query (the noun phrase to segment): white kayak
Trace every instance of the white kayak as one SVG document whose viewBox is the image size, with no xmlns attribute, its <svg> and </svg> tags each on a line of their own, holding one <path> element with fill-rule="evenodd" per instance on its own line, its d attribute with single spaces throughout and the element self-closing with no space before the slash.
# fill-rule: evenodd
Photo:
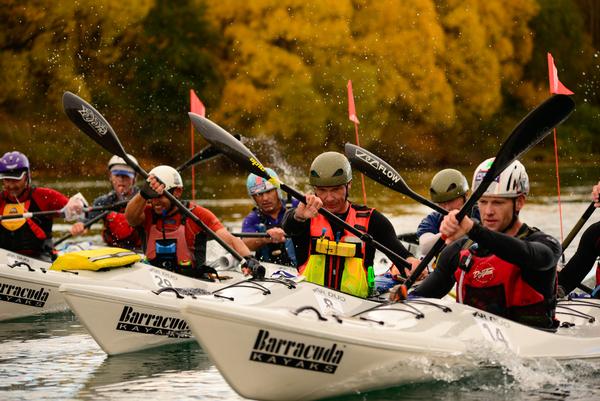
<svg viewBox="0 0 600 401">
<path fill-rule="evenodd" d="M 383 304 L 354 316 L 323 316 L 314 310 L 288 307 L 269 308 L 224 302 L 216 308 L 213 301 L 200 299 L 186 301 L 181 311 L 193 334 L 229 384 L 243 397 L 261 400 L 309 400 L 367 391 L 443 377 L 450 370 L 467 371 L 510 358 L 553 358 L 558 360 L 600 358 L 600 301 L 587 299 L 559 302 L 557 317 L 564 323 L 555 333 L 528 327 L 453 301 L 433 299 L 417 299 L 395 304 Z"/>
<path fill-rule="evenodd" d="M 193 302 L 198 299 L 207 300 L 215 310 L 228 303 L 267 307 L 294 307 L 298 305 L 309 306 L 323 314 L 352 314 L 376 303 L 328 289 L 312 283 L 305 282 L 303 278 L 291 274 L 290 269 L 281 266 L 265 263 L 268 278 L 241 281 L 222 287 L 211 286 L 204 289 L 211 292 L 180 288 L 175 291 L 156 291 L 87 285 L 65 284 L 60 287 L 60 291 L 73 311 L 91 335 L 107 354 L 113 355 L 137 351 L 180 342 L 192 339 L 189 328 L 179 311 L 185 301 Z"/>
<path fill-rule="evenodd" d="M 50 270 L 52 264 L 0 249 L 0 321 L 10 319 L 64 310 L 68 308 L 63 296 L 58 290 L 61 284 L 69 283 L 90 284 L 99 284 L 110 287 L 157 289 L 168 287 L 192 287 L 201 288 L 213 285 L 226 285 L 231 282 L 243 280 L 244 276 L 240 273 L 227 271 L 225 275 L 228 279 L 220 283 L 214 283 L 188 277 L 142 263 L 135 263 L 130 266 L 106 269 L 97 271 L 91 270 L 79 270 L 75 265 L 73 269 L 63 270 Z"/>
</svg>

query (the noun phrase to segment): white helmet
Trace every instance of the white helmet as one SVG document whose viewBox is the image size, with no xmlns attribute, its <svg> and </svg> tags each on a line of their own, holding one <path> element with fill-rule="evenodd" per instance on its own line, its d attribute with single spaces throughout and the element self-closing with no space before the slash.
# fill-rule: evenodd
<svg viewBox="0 0 600 401">
<path fill-rule="evenodd" d="M 494 179 L 482 196 L 491 196 L 511 198 L 515 198 L 521 195 L 527 195 L 529 192 L 529 179 L 525 168 L 522 163 L 517 160 L 510 164 L 507 168 L 502 171 L 499 176 Z M 476 191 L 493 162 L 495 158 L 489 158 L 480 164 L 475 171 L 473 178 L 472 187 L 473 191 Z"/>
<path fill-rule="evenodd" d="M 108 170 L 112 173 L 116 174 L 127 175 L 133 178 L 135 177 L 135 170 L 126 163 L 124 159 L 114 154 L 110 159 L 108 163 Z M 139 164 L 137 160 L 133 155 L 127 154 L 128 157 L 137 164 Z"/>
<path fill-rule="evenodd" d="M 161 165 L 152 169 L 149 173 L 155 175 L 161 182 L 165 184 L 165 190 L 169 190 L 173 188 L 183 187 L 182 179 L 178 171 L 172 167 L 165 165 Z"/>
</svg>

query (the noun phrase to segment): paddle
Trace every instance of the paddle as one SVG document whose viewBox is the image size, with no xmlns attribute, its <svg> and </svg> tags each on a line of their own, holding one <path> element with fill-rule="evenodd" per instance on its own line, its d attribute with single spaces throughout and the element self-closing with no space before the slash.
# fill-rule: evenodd
<svg viewBox="0 0 600 401">
<path fill-rule="evenodd" d="M 561 243 L 563 253 L 570 244 L 586 222 L 591 216 L 596 209 L 594 200 L 592 201 L 583 214 L 564 240 L 562 244 Z"/>
<path fill-rule="evenodd" d="M 65 112 L 69 118 L 77 127 L 98 144 L 112 154 L 122 157 L 126 163 L 145 179 L 148 177 L 148 173 L 144 170 L 136 163 L 129 158 L 113 129 L 107 121 L 97 110 L 84 100 L 72 93 L 67 91 L 63 96 L 63 105 Z M 245 260 L 240 254 L 222 239 L 213 231 L 200 219 L 188 209 L 176 198 L 167 190 L 162 193 L 184 214 L 201 227 L 215 240 L 225 249 L 230 253 L 240 262 Z"/>
<path fill-rule="evenodd" d="M 213 146 L 209 145 L 202 149 L 193 156 L 188 160 L 178 167 L 177 166 L 177 171 L 181 172 L 188 168 L 201 162 L 205 162 L 214 158 L 221 155 L 221 152 Z M 241 135 L 235 135 L 236 139 L 241 139 Z"/>
<path fill-rule="evenodd" d="M 91 225 L 100 220 L 110 213 L 110 212 L 111 211 L 107 210 L 92 218 L 88 220 L 83 223 L 84 227 L 85 228 L 89 228 Z M 70 233 L 68 233 L 62 237 L 57 240 L 53 245 L 55 247 L 66 240 L 72 237 L 74 235 Z"/>
<path fill-rule="evenodd" d="M 448 212 L 440 206 L 410 189 L 398 172 L 394 169 L 385 161 L 374 154 L 356 145 L 349 143 L 345 143 L 345 153 L 352 165 L 358 170 L 375 181 L 395 191 L 403 194 L 411 198 L 424 205 L 428 206 L 441 214 L 446 215 Z"/>
<path fill-rule="evenodd" d="M 276 178 L 271 176 L 259 160 L 250 151 L 247 147 L 225 130 L 210 120 L 194 113 L 188 113 L 193 125 L 209 143 L 218 148 L 223 153 L 249 171 L 268 180 L 275 186 L 280 188 L 302 202 L 306 204 L 306 199 L 304 195 L 283 183 Z M 320 208 L 319 213 L 327 217 L 329 220 L 334 221 L 359 238 L 364 242 L 372 244 L 377 249 L 385 254 L 398 266 L 411 267 L 410 263 L 385 246 L 376 241 L 368 234 L 357 229 L 324 208 Z"/>
<path fill-rule="evenodd" d="M 539 105 L 520 121 L 498 151 L 494 161 L 483 178 L 481 183 L 456 215 L 456 219 L 460 222 L 484 193 L 493 180 L 509 165 L 548 135 L 552 129 L 564 121 L 572 112 L 575 105 L 571 98 L 566 95 L 554 95 Z M 396 288 L 396 297 L 406 300 L 408 289 L 412 286 L 435 255 L 439 253 L 445 245 L 445 239 L 443 235 L 434 245 L 427 255 L 423 258 L 417 267 L 405 282 Z"/>
<path fill-rule="evenodd" d="M 0 216 L 0 221 L 4 220 L 19 219 L 25 219 L 33 217 L 43 216 L 48 215 L 55 215 L 63 213 L 63 208 L 58 210 L 43 211 L 33 212 L 28 212 L 21 214 L 6 215 Z M 82 208 L 83 212 L 100 211 L 108 210 L 120 207 L 127 204 L 128 200 L 124 200 L 108 205 Z"/>
</svg>

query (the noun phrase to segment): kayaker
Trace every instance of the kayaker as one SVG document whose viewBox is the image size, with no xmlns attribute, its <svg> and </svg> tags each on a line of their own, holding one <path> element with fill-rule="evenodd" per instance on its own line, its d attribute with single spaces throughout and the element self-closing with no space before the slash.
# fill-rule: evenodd
<svg viewBox="0 0 600 401">
<path fill-rule="evenodd" d="M 518 161 L 514 161 L 490 185 L 478 202 L 482 224 L 466 216 L 459 225 L 455 217 L 457 210 L 452 211 L 443 219 L 440 229 L 448 245 L 438 258 L 437 267 L 410 295 L 415 296 L 441 298 L 457 283 L 457 301 L 532 326 L 544 328 L 555 328 L 557 322 L 554 318 L 556 299 L 556 265 L 561 253 L 560 244 L 555 238 L 525 224 L 519 218 L 519 212 L 524 208 L 529 189 L 529 180 L 525 167 Z M 472 187 L 475 192 L 494 159 L 487 159 L 477 167 L 474 173 Z"/>
<path fill-rule="evenodd" d="M 559 297 L 564 297 L 576 288 L 584 279 L 593 267 L 597 259 L 600 255 L 600 222 L 596 222 L 588 227 L 582 235 L 577 249 L 575 253 L 570 259 L 563 269 L 558 274 L 558 285 L 559 283 L 558 293 Z M 592 187 L 592 198 L 595 203 L 596 208 L 600 207 L 600 182 Z M 600 271 L 597 266 L 596 275 L 596 286 L 591 295 L 595 298 L 600 298 Z"/>
<path fill-rule="evenodd" d="M 242 231 L 247 233 L 266 232 L 269 236 L 265 238 L 242 238 L 250 250 L 255 252 L 256 258 L 260 261 L 275 263 L 290 266 L 296 266 L 296 259 L 294 246 L 291 238 L 286 238 L 285 232 L 281 227 L 281 223 L 286 210 L 286 200 L 281 190 L 276 188 L 272 183 L 257 175 L 249 174 L 246 185 L 248 194 L 255 202 L 255 206 L 252 210 L 244 219 L 242 225 Z M 275 171 L 267 167 L 268 174 L 273 177 L 279 178 Z M 291 199 L 291 207 L 296 207 L 299 202 L 295 199 Z"/>
<path fill-rule="evenodd" d="M 348 198 L 352 180 L 352 171 L 349 161 L 343 154 L 335 152 L 325 152 L 315 158 L 310 168 L 309 181 L 314 189 L 314 193 L 306 194 L 306 204 L 300 204 L 286 212 L 282 226 L 285 232 L 291 235 L 295 246 L 299 272 L 309 281 L 361 297 L 368 297 L 372 283 L 372 274 L 375 249 L 372 245 L 365 245 L 355 236 L 334 222 L 330 223 L 326 218 L 318 213 L 319 208 L 323 207 L 355 227 L 368 233 L 376 240 L 410 262 L 416 267 L 418 262 L 401 243 L 397 238 L 392 223 L 382 214 L 370 207 L 353 204 Z"/>
<path fill-rule="evenodd" d="M 462 208 L 466 201 L 469 190 L 469 186 L 466 177 L 459 171 L 455 169 L 443 169 L 434 175 L 431 182 L 429 190 L 431 200 L 439 205 L 443 208 L 448 211 Z M 426 255 L 440 237 L 439 228 L 444 216 L 437 211 L 433 211 L 420 222 L 416 232 L 419 244 L 419 251 Z M 479 215 L 475 208 L 475 218 L 479 219 Z"/>
<path fill-rule="evenodd" d="M 185 215 L 162 193 L 167 190 L 177 199 L 181 199 L 184 187 L 180 174 L 173 167 L 162 165 L 150 170 L 147 182 L 138 193 L 133 196 L 126 208 L 125 215 L 129 224 L 134 227 L 142 227 L 145 234 L 144 250 L 148 261 L 153 265 L 191 276 L 201 276 L 207 273 L 204 269 L 207 235 L 202 228 Z M 192 202 L 185 202 L 185 206 L 222 239 L 246 259 L 243 269 L 246 274 L 250 274 L 254 271 L 259 271 L 262 267 L 241 239 L 234 237 L 211 211 Z"/>
<path fill-rule="evenodd" d="M 53 218 L 63 216 L 69 221 L 73 221 L 79 218 L 83 218 L 83 203 L 80 198 L 70 198 L 55 190 L 47 188 L 37 187 L 31 184 L 31 173 L 29 160 L 25 154 L 17 151 L 12 151 L 4 154 L 0 159 L 0 179 L 2 179 L 3 189 L 0 199 L 0 208 L 2 215 L 21 214 L 28 212 L 35 212 L 61 210 L 61 212 L 54 215 L 35 216 L 25 219 L 12 219 L 2 220 L 0 226 L 0 247 L 7 250 L 30 256 L 47 260 L 51 260 L 52 250 L 52 234 Z"/>
<path fill-rule="evenodd" d="M 99 207 L 111 205 L 121 201 L 126 201 L 132 198 L 139 190 L 135 185 L 136 173 L 121 157 L 115 155 L 110 158 L 107 165 L 108 177 L 112 190 L 108 193 L 97 197 L 93 202 L 93 207 Z M 140 228 L 135 228 L 129 225 L 124 213 L 126 205 L 123 205 L 116 210 L 110 211 L 103 219 L 104 227 L 102 233 L 102 237 L 106 245 L 129 249 L 141 250 L 142 246 L 142 233 Z M 84 234 L 87 230 L 84 226 L 84 222 L 76 222 L 70 231 L 76 235 Z M 86 218 L 91 219 L 103 212 L 101 211 L 88 212 Z M 137 159 L 131 155 L 127 156 L 137 164 Z"/>
</svg>

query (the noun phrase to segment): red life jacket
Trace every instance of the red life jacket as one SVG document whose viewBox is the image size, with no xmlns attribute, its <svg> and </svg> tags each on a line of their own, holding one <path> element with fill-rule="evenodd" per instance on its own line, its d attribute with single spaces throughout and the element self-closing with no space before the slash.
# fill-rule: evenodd
<svg viewBox="0 0 600 401">
<path fill-rule="evenodd" d="M 178 211 L 164 218 L 158 216 L 152 212 L 152 224 L 146 235 L 145 250 L 146 257 L 149 261 L 153 261 L 156 257 L 156 242 L 164 239 L 171 240 L 176 244 L 176 250 L 177 262 L 179 266 L 190 267 L 194 267 L 202 265 L 205 261 L 206 243 L 206 235 L 199 226 Z M 192 212 L 196 205 L 190 202 L 186 205 Z"/>
<path fill-rule="evenodd" d="M 469 249 L 462 249 L 459 255 L 459 268 L 455 270 L 457 301 L 530 326 L 549 328 L 555 327 L 555 300 L 547 300 L 544 296 L 523 280 L 520 267 L 491 254 L 477 257 L 476 252 Z M 466 246 L 471 245 L 472 241 L 467 241 Z"/>
<path fill-rule="evenodd" d="M 50 240 L 52 235 L 52 217 L 37 216 L 22 220 L 20 224 L 16 221 L 12 222 L 8 220 L 0 226 L 0 247 L 23 254 L 37 256 L 45 253 L 46 242 Z M 21 197 L 27 200 L 22 200 L 23 212 L 36 212 L 42 210 L 35 200 L 33 195 L 36 188 L 31 188 L 26 195 Z M 0 212 L 10 214 L 11 205 L 19 205 L 5 197 L 4 194 L 0 198 Z M 50 248 L 47 251 L 51 251 L 51 244 L 47 244 Z"/>
<path fill-rule="evenodd" d="M 334 255 L 324 255 L 317 252 L 316 247 L 317 240 L 324 238 L 332 241 L 349 242 L 348 239 L 356 236 L 345 229 L 343 235 L 340 239 L 334 238 L 334 234 L 329 221 L 321 214 L 310 220 L 310 233 L 311 239 L 308 250 L 309 255 L 305 263 L 299 267 L 299 273 L 308 277 L 310 281 L 330 288 L 339 290 L 347 285 L 342 281 L 348 277 L 344 277 L 344 270 L 346 267 L 346 259 L 355 259 Z M 345 221 L 349 224 L 364 232 L 367 232 L 371 215 L 373 209 L 363 206 L 359 206 L 351 204 Z M 364 266 L 364 258 L 366 253 L 366 247 L 364 243 L 360 241 L 351 241 L 356 244 L 357 250 L 356 258 L 362 259 L 362 268 L 364 275 L 361 274 L 361 281 L 366 279 L 368 274 L 367 270 L 368 266 Z M 367 296 L 362 294 L 354 294 L 352 295 Z M 356 285 L 351 285 L 351 287 L 356 287 Z"/>
</svg>

